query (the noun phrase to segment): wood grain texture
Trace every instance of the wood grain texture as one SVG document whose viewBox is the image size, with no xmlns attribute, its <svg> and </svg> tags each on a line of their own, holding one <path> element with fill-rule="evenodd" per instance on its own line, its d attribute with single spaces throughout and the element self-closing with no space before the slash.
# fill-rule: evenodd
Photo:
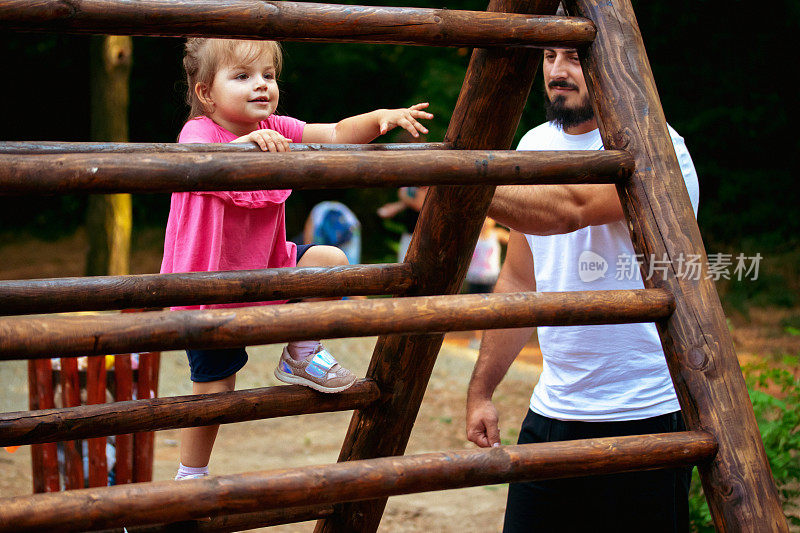
<svg viewBox="0 0 800 533">
<path fill-rule="evenodd" d="M 524 480 L 549 479 L 685 466 L 712 458 L 717 448 L 713 437 L 703 432 L 674 433 L 505 446 L 491 449 L 473 449 L 395 457 L 387 457 L 325 465 L 212 477 L 198 480 L 166 481 L 4 499 L 0 501 L 0 531 L 51 531 L 55 524 L 61 531 L 80 531 L 117 526 L 164 522 L 261 510 L 288 508 L 304 504 L 313 499 L 321 505 L 368 498 Z"/>
<path fill-rule="evenodd" d="M 346 391 L 333 395 L 319 393 L 309 388 L 296 385 L 285 385 L 212 394 L 190 395 L 161 398 L 144 398 L 97 405 L 89 405 L 66 408 L 4 413 L 0 415 L 0 446 L 8 445 L 52 442 L 68 438 L 80 439 L 129 433 L 239 422 L 305 414 L 350 410 L 366 406 L 378 399 L 381 394 L 376 384 L 369 380 L 359 380 Z"/>
<path fill-rule="evenodd" d="M 668 288 L 676 298 L 676 313 L 658 325 L 668 364 L 687 426 L 714 434 L 719 443 L 719 452 L 714 461 L 699 470 L 718 531 L 788 531 L 732 342 L 713 282 L 705 277 L 706 254 L 671 141 L 640 32 L 629 0 L 567 0 L 568 10 L 594 20 L 598 28 L 597 39 L 584 56 L 584 69 L 595 103 L 605 148 L 629 150 L 636 160 L 636 172 L 630 181 L 618 187 L 636 251 L 644 256 L 643 269 L 647 269 L 651 260 L 668 258 L 673 262 L 665 280 L 657 276 L 645 282 L 647 286 Z M 691 256 L 700 257 L 705 270 L 699 279 L 679 274 L 678 260 Z"/>
<path fill-rule="evenodd" d="M 82 455 L 82 442 L 78 440 L 69 440 L 63 439 L 64 449 L 65 477 L 65 488 L 68 490 L 84 488 L 84 475 Z M 79 372 L 77 358 L 61 358 L 60 381 L 62 389 L 62 404 L 64 408 L 77 407 L 81 405 Z M 118 446 L 118 458 L 119 456 L 119 444 Z"/>
<path fill-rule="evenodd" d="M 190 36 L 297 41 L 387 43 L 438 46 L 544 46 L 556 43 L 577 46 L 588 44 L 594 38 L 594 26 L 588 21 L 563 17 L 516 15 L 457 10 L 325 4 L 283 1 L 231 0 L 126 0 L 72 0 L 65 2 L 54 0 L 3 0 L 0 4 L 0 24 L 8 30 L 127 35 Z"/>
<path fill-rule="evenodd" d="M 85 277 L 0 281 L 0 315 L 9 315 L 137 308 L 159 308 L 172 306 L 240 302 L 252 302 L 298 298 L 398 294 L 408 291 L 414 284 L 412 269 L 407 263 L 304 268 L 279 268 L 258 270 Z"/>
<path fill-rule="evenodd" d="M 331 505 L 312 505 L 307 506 L 220 516 L 207 520 L 196 520 L 150 526 L 127 527 L 128 533 L 201 533 L 206 532 L 223 533 L 241 531 L 284 524 L 300 522 L 323 518 L 332 515 L 334 511 Z"/>
<path fill-rule="evenodd" d="M 152 481 L 154 454 L 154 433 L 150 431 L 134 433 L 133 456 L 133 483 Z M 139 354 L 138 380 L 136 386 L 137 398 L 153 400 L 158 397 L 158 377 L 160 365 L 160 352 L 147 352 Z"/>
<path fill-rule="evenodd" d="M 107 437 L 100 437 L 88 439 L 88 481 L 89 487 L 99 487 L 108 485 L 107 447 Z M 87 405 L 98 405 L 105 404 L 106 398 L 107 375 L 104 355 L 88 357 L 86 375 Z"/>
<path fill-rule="evenodd" d="M 262 153 L 261 149 L 253 143 L 130 143 L 31 141 L 0 141 L 0 154 L 16 154 L 20 155 L 43 154 L 92 153 L 203 153 L 207 152 L 220 153 Z M 291 151 L 295 152 L 318 151 L 363 151 L 444 150 L 453 148 L 447 143 L 437 142 L 428 143 L 393 143 L 347 144 L 290 143 Z"/>
<path fill-rule="evenodd" d="M 57 450 L 55 442 L 31 446 L 32 480 L 34 493 L 55 492 L 60 491 L 60 482 L 57 461 Z M 29 406 L 31 410 L 54 408 L 54 395 L 52 377 L 52 365 L 48 359 L 28 361 L 28 384 Z"/>
<path fill-rule="evenodd" d="M 395 335 L 379 337 L 367 374 L 388 394 L 384 401 L 354 413 L 338 461 L 398 455 L 404 452 L 444 335 Z M 540 51 L 532 49 L 494 49 L 478 48 L 473 51 L 464 81 L 444 140 L 458 150 L 509 149 L 541 57 Z M 481 186 L 471 187 L 437 186 L 429 189 L 405 261 L 413 265 L 419 281 L 412 294 L 451 294 L 459 291 L 496 185 L 484 179 Z M 318 522 L 315 533 L 371 533 L 377 530 L 386 502 L 385 498 L 338 506 L 334 517 Z M 559 0 L 492 0 L 486 11 L 501 17 L 509 16 L 501 13 L 555 13 Z"/>
<path fill-rule="evenodd" d="M 115 441 L 116 454 L 115 469 L 115 484 L 131 483 L 133 479 L 133 435 L 129 433 L 116 434 L 116 436 Z M 131 401 L 133 397 L 133 374 L 131 354 L 122 354 L 114 356 L 115 402 Z M 90 436 L 101 436 L 97 433 Z"/>
<path fill-rule="evenodd" d="M 149 193 L 186 191 L 392 187 L 415 185 L 480 185 L 554 183 L 613 183 L 629 176 L 633 162 L 625 152 L 521 152 L 474 150 L 428 150 L 422 151 L 396 151 L 263 153 L 83 153 L 27 155 L 0 154 L 0 195 L 86 193 Z"/>
<path fill-rule="evenodd" d="M 107 354 L 195 348 L 224 348 L 274 343 L 312 338 L 319 339 L 405 333 L 431 333 L 551 325 L 607 324 L 655 321 L 669 316 L 674 306 L 671 296 L 666 290 L 639 290 L 457 295 L 347 301 L 330 301 L 244 308 L 188 311 L 163 311 L 123 314 L 7 317 L 0 319 L 0 360 L 50 357 L 54 352 L 66 356 Z M 388 387 L 398 386 L 392 381 L 375 381 Z"/>
</svg>

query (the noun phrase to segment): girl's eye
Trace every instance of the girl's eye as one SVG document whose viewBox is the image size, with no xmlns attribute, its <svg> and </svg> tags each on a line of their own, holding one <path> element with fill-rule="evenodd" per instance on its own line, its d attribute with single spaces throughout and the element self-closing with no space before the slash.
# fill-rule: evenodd
<svg viewBox="0 0 800 533">
<path fill-rule="evenodd" d="M 270 72 L 268 72 L 263 75 L 264 79 L 271 80 L 275 78 L 275 77 L 274 73 Z"/>
<path fill-rule="evenodd" d="M 247 74 L 241 73 L 236 76 L 236 79 L 242 80 L 246 80 L 248 78 Z"/>
</svg>

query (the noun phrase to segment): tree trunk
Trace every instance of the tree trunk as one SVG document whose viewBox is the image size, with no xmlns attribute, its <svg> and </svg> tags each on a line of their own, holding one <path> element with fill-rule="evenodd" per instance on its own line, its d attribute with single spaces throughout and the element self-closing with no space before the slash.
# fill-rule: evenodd
<svg viewBox="0 0 800 533">
<path fill-rule="evenodd" d="M 92 38 L 91 51 L 91 137 L 93 141 L 124 142 L 128 140 L 128 128 L 129 82 L 132 52 L 132 38 L 127 36 L 98 36 Z M 132 218 L 131 198 L 129 193 L 90 197 L 87 214 L 87 233 L 89 242 L 86 275 L 124 275 L 129 273 Z"/>
</svg>

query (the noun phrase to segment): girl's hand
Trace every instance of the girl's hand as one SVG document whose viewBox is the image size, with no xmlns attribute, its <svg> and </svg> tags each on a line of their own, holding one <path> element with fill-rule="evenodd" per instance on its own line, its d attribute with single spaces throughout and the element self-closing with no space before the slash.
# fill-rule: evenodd
<svg viewBox="0 0 800 533">
<path fill-rule="evenodd" d="M 416 119 L 433 119 L 433 114 L 421 110 L 428 107 L 429 103 L 425 102 L 414 105 L 408 108 L 402 109 L 380 110 L 379 120 L 380 135 L 384 134 L 396 127 L 399 126 L 408 131 L 414 137 L 418 137 L 420 133 L 426 134 L 429 131 Z"/>
<path fill-rule="evenodd" d="M 273 130 L 267 129 L 260 129 L 252 132 L 246 135 L 233 140 L 232 143 L 239 143 L 254 142 L 260 147 L 262 151 L 277 152 L 286 152 L 290 151 L 289 140 L 279 133 Z"/>
</svg>

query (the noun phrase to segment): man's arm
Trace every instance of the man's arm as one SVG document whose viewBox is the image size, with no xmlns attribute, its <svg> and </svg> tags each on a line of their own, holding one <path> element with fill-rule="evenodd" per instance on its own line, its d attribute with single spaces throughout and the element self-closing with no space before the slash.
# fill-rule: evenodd
<svg viewBox="0 0 800 533">
<path fill-rule="evenodd" d="M 487 214 L 501 224 L 523 233 L 535 235 L 548 235 L 569 233 L 588 226 L 605 224 L 623 219 L 624 215 L 615 186 L 611 184 L 582 184 L 570 185 L 498 186 Z"/>
<path fill-rule="evenodd" d="M 489 330 L 484 332 L 478 359 L 474 368 L 467 395 L 466 433 L 468 439 L 481 447 L 495 446 L 500 444 L 497 412 L 491 400 L 493 393 L 507 372 L 510 366 L 533 333 L 534 328 L 505 329 Z M 498 293 L 529 291 L 535 290 L 535 285 L 532 254 L 523 234 L 512 230 L 509 240 L 506 257 L 493 292 Z"/>
</svg>

